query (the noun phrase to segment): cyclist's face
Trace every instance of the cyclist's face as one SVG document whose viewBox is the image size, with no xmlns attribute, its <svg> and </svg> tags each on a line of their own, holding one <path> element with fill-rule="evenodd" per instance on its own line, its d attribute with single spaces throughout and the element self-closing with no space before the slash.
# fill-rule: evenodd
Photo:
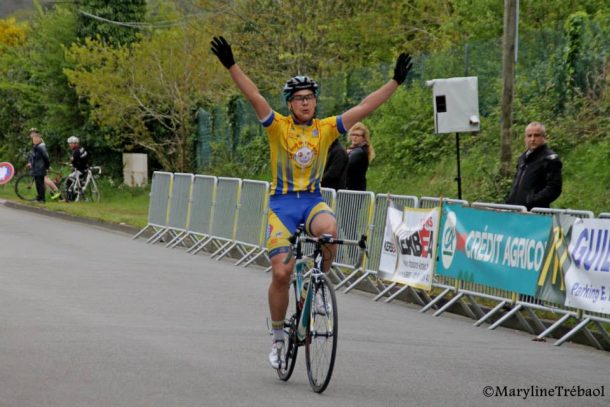
<svg viewBox="0 0 610 407">
<path fill-rule="evenodd" d="M 307 122 L 311 120 L 314 116 L 317 104 L 317 101 L 314 94 L 311 90 L 301 90 L 294 93 L 291 100 L 288 103 L 289 108 L 299 122 Z"/>
<path fill-rule="evenodd" d="M 78 147 L 78 143 L 69 143 L 70 149 L 72 150 L 76 150 Z"/>
</svg>

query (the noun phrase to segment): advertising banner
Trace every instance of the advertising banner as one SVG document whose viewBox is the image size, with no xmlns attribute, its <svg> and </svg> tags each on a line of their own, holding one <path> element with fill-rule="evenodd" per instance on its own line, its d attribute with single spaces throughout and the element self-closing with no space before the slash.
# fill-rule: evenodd
<svg viewBox="0 0 610 407">
<path fill-rule="evenodd" d="M 392 281 L 421 289 L 430 290 L 436 262 L 437 239 L 440 214 L 439 208 L 423 209 L 405 208 L 402 222 L 395 232 L 397 244 L 398 262 Z"/>
<path fill-rule="evenodd" d="M 386 280 L 390 280 L 393 278 L 396 268 L 398 257 L 396 247 L 396 241 L 394 233 L 398 228 L 402 222 L 403 212 L 397 208 L 390 202 L 387 212 L 385 229 L 381 252 L 380 263 L 378 273 L 379 278 Z"/>
<path fill-rule="evenodd" d="M 540 215 L 498 211 L 464 207 L 459 204 L 443 204 L 439 256 L 436 274 L 532 296 L 536 293 L 539 272 L 542 266 L 552 226 L 552 217 Z"/>
<path fill-rule="evenodd" d="M 422 289 L 430 290 L 436 262 L 437 239 L 440 216 L 439 208 L 423 209 L 405 208 L 401 211 L 390 205 L 388 209 L 379 269 L 380 278 Z"/>
<path fill-rule="evenodd" d="M 572 226 L 571 236 L 568 251 L 570 263 L 565 275 L 566 297 L 565 305 L 595 312 L 610 313 L 610 219 L 578 219 Z"/>
<path fill-rule="evenodd" d="M 570 258 L 568 254 L 568 248 L 571 236 L 572 226 L 577 219 L 571 216 L 562 214 L 556 214 L 552 216 L 553 220 L 552 231 L 542 268 L 539 275 L 536 298 L 552 303 L 565 305 L 565 281 L 564 277 L 570 265 Z"/>
</svg>

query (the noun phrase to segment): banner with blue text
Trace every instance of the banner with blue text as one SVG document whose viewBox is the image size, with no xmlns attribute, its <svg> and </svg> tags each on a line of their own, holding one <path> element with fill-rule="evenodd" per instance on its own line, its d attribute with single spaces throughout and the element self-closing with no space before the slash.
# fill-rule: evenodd
<svg viewBox="0 0 610 407">
<path fill-rule="evenodd" d="M 596 312 L 610 313 L 610 219 L 580 219 L 572 225 L 571 237 L 568 249 L 569 261 L 569 266 L 565 275 L 565 288 L 566 300 L 564 305 Z"/>
</svg>

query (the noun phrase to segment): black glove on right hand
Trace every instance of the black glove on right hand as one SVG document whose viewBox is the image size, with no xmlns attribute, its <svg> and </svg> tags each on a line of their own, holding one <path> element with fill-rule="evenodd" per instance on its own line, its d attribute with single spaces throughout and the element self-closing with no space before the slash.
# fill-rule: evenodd
<svg viewBox="0 0 610 407">
<path fill-rule="evenodd" d="M 393 79 L 397 81 L 400 86 L 405 80 L 408 73 L 412 67 L 411 59 L 410 55 L 403 52 L 398 58 L 394 70 L 394 74 Z"/>
<path fill-rule="evenodd" d="M 235 64 L 235 62 L 231 48 L 231 47 L 224 37 L 220 36 L 218 37 L 214 37 L 211 43 L 212 47 L 211 48 L 212 52 L 216 55 L 222 64 L 228 69 Z"/>
</svg>

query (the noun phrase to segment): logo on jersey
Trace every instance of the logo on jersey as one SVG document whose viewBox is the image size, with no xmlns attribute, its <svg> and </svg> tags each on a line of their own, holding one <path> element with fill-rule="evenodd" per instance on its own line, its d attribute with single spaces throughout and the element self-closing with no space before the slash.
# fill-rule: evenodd
<svg viewBox="0 0 610 407">
<path fill-rule="evenodd" d="M 310 166 L 313 160 L 314 155 L 312 150 L 308 146 L 304 146 L 299 148 L 294 155 L 294 158 L 298 166 L 302 168 L 305 168 Z"/>
</svg>

